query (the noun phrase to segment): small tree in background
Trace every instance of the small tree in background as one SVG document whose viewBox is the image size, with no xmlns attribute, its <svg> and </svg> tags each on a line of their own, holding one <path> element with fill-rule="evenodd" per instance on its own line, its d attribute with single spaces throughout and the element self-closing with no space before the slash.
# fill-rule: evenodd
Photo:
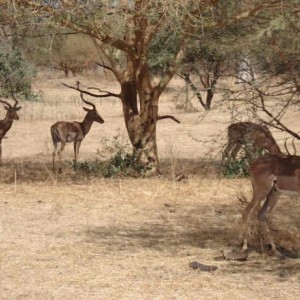
<svg viewBox="0 0 300 300">
<path fill-rule="evenodd" d="M 17 41 L 14 37 L 14 26 L 9 27 L 6 23 L 5 16 L 0 13 L 1 20 L 0 21 L 0 37 L 1 41 L 0 48 L 0 96 L 7 97 L 21 95 L 27 100 L 31 100 L 35 99 L 35 97 L 31 90 L 31 83 L 36 74 L 35 68 L 28 62 L 24 58 L 21 52 Z"/>
<path fill-rule="evenodd" d="M 211 109 L 213 99 L 217 85 L 218 81 L 225 72 L 225 58 L 222 54 L 207 48 L 197 45 L 200 47 L 189 47 L 186 52 L 183 66 L 178 74 L 186 83 L 191 89 L 194 94 L 197 98 L 199 102 L 203 109 L 207 111 Z"/>
<path fill-rule="evenodd" d="M 74 77 L 78 74 L 83 72 L 83 70 L 87 69 L 93 65 L 95 65 L 99 56 L 95 46 L 91 38 L 87 36 L 79 34 L 73 35 L 66 35 L 63 39 L 63 43 L 61 43 L 61 47 L 54 49 L 48 50 L 48 54 L 51 66 L 64 72 L 65 76 L 69 76 L 70 72 Z M 53 38 L 63 38 L 58 35 Z"/>
<path fill-rule="evenodd" d="M 42 66 L 51 67 L 55 69 L 60 70 L 64 73 L 66 77 L 70 75 L 70 73 L 74 76 L 86 69 L 96 64 L 99 55 L 91 38 L 85 35 L 77 33 L 75 34 L 64 28 L 55 28 L 51 26 L 40 27 L 34 26 L 25 30 L 19 30 L 18 36 L 23 36 L 22 40 L 19 40 L 19 46 L 22 50 L 22 52 L 26 58 L 37 66 Z"/>
<path fill-rule="evenodd" d="M 8 97 L 15 95 L 23 95 L 27 99 L 31 99 L 32 95 L 31 86 L 31 82 L 36 73 L 32 66 L 27 63 L 23 58 L 19 50 L 15 48 L 15 50 L 8 52 L 0 49 L 0 90 L 1 96 Z"/>
</svg>

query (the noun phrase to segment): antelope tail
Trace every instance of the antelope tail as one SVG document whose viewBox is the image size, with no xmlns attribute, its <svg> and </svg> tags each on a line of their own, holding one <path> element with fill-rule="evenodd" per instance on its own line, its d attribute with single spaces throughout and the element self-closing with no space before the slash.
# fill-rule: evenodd
<svg viewBox="0 0 300 300">
<path fill-rule="evenodd" d="M 60 140 L 59 133 L 57 129 L 53 127 L 51 127 L 51 134 L 53 145 L 56 147 L 58 143 Z"/>
</svg>

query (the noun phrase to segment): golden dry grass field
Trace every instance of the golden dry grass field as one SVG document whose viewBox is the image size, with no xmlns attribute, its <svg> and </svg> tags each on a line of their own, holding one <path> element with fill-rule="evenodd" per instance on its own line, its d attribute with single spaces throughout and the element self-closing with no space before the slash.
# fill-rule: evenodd
<svg viewBox="0 0 300 300">
<path fill-rule="evenodd" d="M 19 121 L 15 123 L 3 143 L 3 164 L 0 177 L 0 299 L 213 299 L 299 299 L 300 295 L 300 203 L 297 197 L 282 197 L 270 219 L 276 242 L 290 254 L 286 259 L 273 258 L 261 253 L 260 238 L 256 233 L 252 241 L 252 250 L 246 262 L 225 261 L 221 256 L 221 250 L 237 242 L 241 213 L 244 207 L 238 199 L 245 196 L 249 199 L 251 195 L 249 179 L 227 179 L 219 177 L 216 168 L 225 139 L 225 130 L 230 120 L 230 114 L 226 107 L 216 105 L 212 111 L 205 115 L 200 112 L 176 112 L 174 101 L 183 85 L 176 79 L 161 98 L 160 113 L 173 113 L 181 121 L 181 125 L 166 119 L 159 122 L 158 129 L 158 144 L 163 176 L 159 178 L 143 179 L 121 178 L 109 179 L 87 177 L 70 169 L 73 147 L 69 144 L 63 155 L 66 166 L 62 175 L 54 176 L 51 171 L 51 154 L 52 150 L 49 128 L 56 120 L 81 120 L 84 115 L 80 98 L 77 93 L 62 86 L 61 81 L 73 83 L 76 79 L 55 79 L 45 75 L 39 77 L 34 87 L 43 92 L 43 102 L 23 103 Z M 116 99 L 94 100 L 105 121 L 103 125 L 95 124 L 81 146 L 79 161 L 90 160 L 97 157 L 97 150 L 105 152 L 105 138 L 111 140 L 118 135 L 126 144 L 127 140 L 120 105 Z M 79 80 L 118 92 L 117 87 L 108 77 L 98 82 L 91 76 Z M 291 111 L 286 118 L 287 124 L 297 131 L 299 127 L 299 112 Z M 189 263 L 194 261 L 218 268 L 210 272 L 190 269 Z M 184 172 L 187 178 L 178 182 L 173 179 L 175 174 Z M 275 137 L 280 138 L 280 134 L 275 132 Z"/>
</svg>

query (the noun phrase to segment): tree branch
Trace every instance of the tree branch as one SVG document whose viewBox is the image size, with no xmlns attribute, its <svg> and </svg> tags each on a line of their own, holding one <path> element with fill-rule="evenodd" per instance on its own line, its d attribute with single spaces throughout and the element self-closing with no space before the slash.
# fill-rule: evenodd
<svg viewBox="0 0 300 300">
<path fill-rule="evenodd" d="M 205 104 L 203 100 L 202 96 L 200 92 L 194 84 L 190 78 L 190 75 L 187 73 L 180 73 L 182 74 L 178 74 L 191 88 L 194 94 L 198 99 L 202 107 L 205 108 L 206 105 Z"/>
<path fill-rule="evenodd" d="M 96 65 L 97 65 L 104 68 L 105 69 L 112 71 L 114 70 L 112 68 L 108 66 L 97 62 Z"/>
<path fill-rule="evenodd" d="M 171 115 L 165 115 L 161 116 L 157 116 L 157 120 L 167 119 L 171 119 L 176 122 L 179 123 L 181 123 L 178 119 Z"/>
<path fill-rule="evenodd" d="M 272 1 L 268 0 L 264 0 L 266 1 L 261 1 L 261 2 L 255 5 L 251 8 L 235 16 L 228 21 L 224 21 L 219 24 L 219 27 L 222 28 L 229 26 L 233 23 L 252 17 L 256 17 L 260 12 L 265 10 L 266 9 L 274 8 L 279 7 L 282 5 L 282 1 L 280 0 L 274 0 Z"/>
<path fill-rule="evenodd" d="M 264 95 L 262 91 L 261 91 L 257 88 L 254 89 L 258 92 L 261 104 L 261 106 L 257 105 L 255 106 L 261 109 L 271 120 L 269 123 L 261 118 L 259 118 L 261 122 L 277 129 L 281 131 L 289 133 L 292 136 L 299 140 L 300 140 L 300 135 L 286 127 L 280 120 L 279 118 L 275 116 L 266 108 L 264 99 Z M 287 106 L 284 107 L 288 107 L 288 104 Z"/>
<path fill-rule="evenodd" d="M 162 76 L 159 83 L 156 85 L 155 89 L 158 93 L 160 95 L 164 90 L 172 78 L 175 73 L 176 73 L 178 64 L 179 62 L 183 57 L 183 53 L 182 49 L 179 48 L 173 59 L 170 63 L 165 72 Z"/>
<path fill-rule="evenodd" d="M 76 86 L 72 86 L 65 83 L 62 83 L 63 85 L 67 87 L 78 91 L 84 94 L 94 97 L 99 98 L 113 97 L 120 98 L 121 100 L 121 96 L 122 95 L 113 93 L 103 90 L 102 90 L 98 88 L 93 87 L 89 87 L 86 89 L 93 89 L 97 90 L 101 93 L 106 93 L 104 94 L 95 94 L 85 90 L 81 89 L 79 85 L 80 85 L 80 82 L 76 82 Z"/>
</svg>

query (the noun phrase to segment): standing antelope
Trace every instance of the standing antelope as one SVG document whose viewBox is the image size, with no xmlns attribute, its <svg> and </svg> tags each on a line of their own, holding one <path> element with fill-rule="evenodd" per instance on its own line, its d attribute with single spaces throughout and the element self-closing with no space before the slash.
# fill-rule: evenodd
<svg viewBox="0 0 300 300">
<path fill-rule="evenodd" d="M 258 217 L 260 226 L 270 248 L 272 254 L 276 255 L 280 254 L 277 250 L 271 234 L 267 224 L 267 215 L 272 211 L 276 204 L 281 193 L 290 195 L 300 193 L 300 156 L 285 155 L 279 154 L 268 154 L 257 159 L 250 168 L 250 174 L 253 190 L 253 194 L 251 202 L 246 207 L 243 217 L 243 237 L 242 250 L 247 250 L 248 229 L 249 225 L 248 222 L 253 216 L 259 207 Z M 260 204 L 265 200 L 264 204 L 260 207 Z"/>
<path fill-rule="evenodd" d="M 13 96 L 13 98 L 15 102 L 14 106 L 5 101 L 0 99 L 0 102 L 4 104 L 4 108 L 7 110 L 5 118 L 2 120 L 0 120 L 0 163 L 2 163 L 2 140 L 6 134 L 10 129 L 12 126 L 14 120 L 19 120 L 19 117 L 17 113 L 21 108 L 20 105 L 18 108 L 18 100 L 16 100 Z"/>
<path fill-rule="evenodd" d="M 222 157 L 222 161 L 229 156 L 234 159 L 235 159 L 238 153 L 242 146 L 247 144 L 251 144 L 255 150 L 266 150 L 270 153 L 281 153 L 281 151 L 269 129 L 265 126 L 250 122 L 239 122 L 231 124 L 228 128 L 228 142 L 227 146 L 224 151 Z"/>
<path fill-rule="evenodd" d="M 97 111 L 94 104 L 85 100 L 82 93 L 80 95 L 83 102 L 93 107 L 90 109 L 83 107 L 83 108 L 87 113 L 83 121 L 81 122 L 74 121 L 70 122 L 61 121 L 57 122 L 51 126 L 51 132 L 52 140 L 54 148 L 53 155 L 53 172 L 55 172 L 55 157 L 57 152 L 59 157 L 60 165 L 59 172 L 61 172 L 61 154 L 65 147 L 65 143 L 74 142 L 74 163 L 76 167 L 77 158 L 79 151 L 80 145 L 82 141 L 89 131 L 91 127 L 93 122 L 104 123 L 104 121 Z M 58 143 L 60 143 L 60 150 L 57 149 Z"/>
</svg>

